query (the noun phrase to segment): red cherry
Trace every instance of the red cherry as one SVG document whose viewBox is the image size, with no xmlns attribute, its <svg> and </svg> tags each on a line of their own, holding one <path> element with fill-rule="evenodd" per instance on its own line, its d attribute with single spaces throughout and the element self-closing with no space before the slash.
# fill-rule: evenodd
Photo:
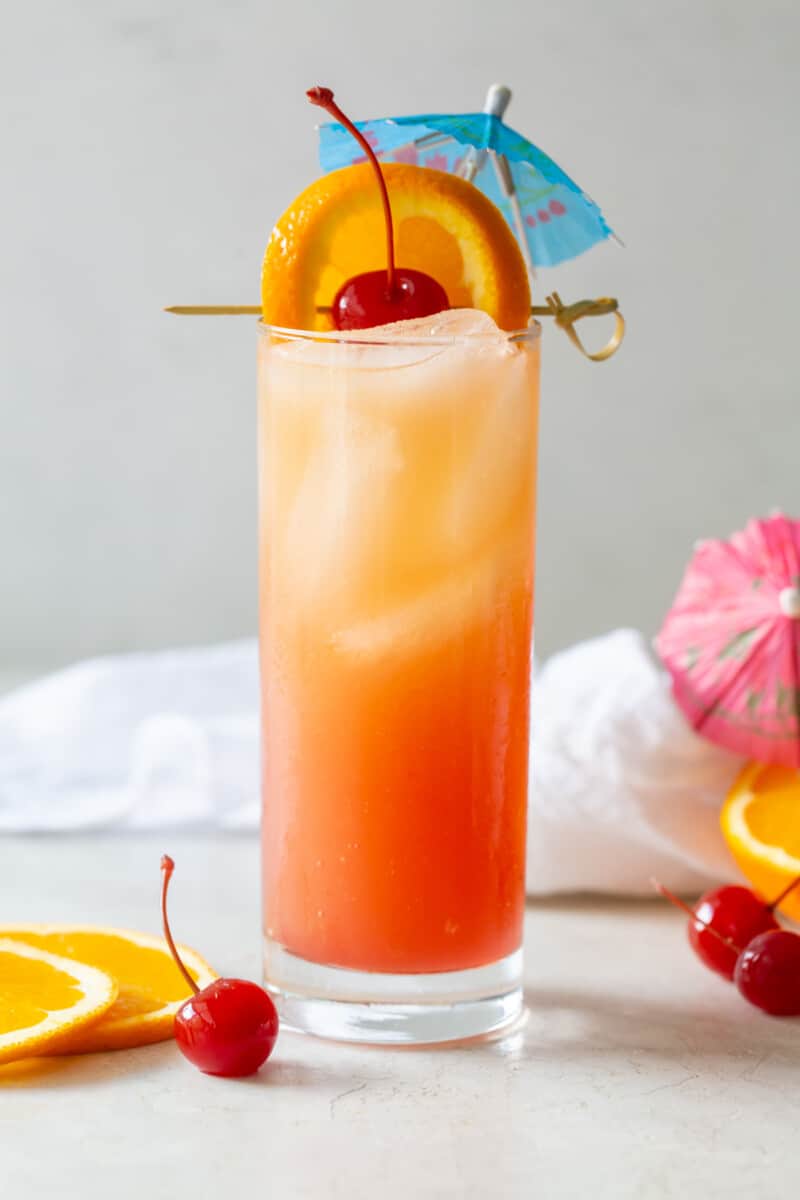
<svg viewBox="0 0 800 1200">
<path fill-rule="evenodd" d="M 775 900 L 768 903 L 750 889 L 737 885 L 727 885 L 705 894 L 692 909 L 655 879 L 651 881 L 660 894 L 689 915 L 688 933 L 690 944 L 706 966 L 729 979 L 733 979 L 737 960 L 743 949 L 757 934 L 781 929 L 773 911 L 800 882 L 800 876 L 790 882 Z"/>
<path fill-rule="evenodd" d="M 205 1073 L 229 1077 L 250 1075 L 257 1071 L 270 1055 L 278 1033 L 278 1018 L 272 998 L 260 987 L 249 980 L 221 978 L 198 992 L 181 1006 L 175 1017 L 175 1035 L 178 1045 L 185 1057 Z"/>
<path fill-rule="evenodd" d="M 333 301 L 332 310 L 337 329 L 344 330 L 362 329 L 433 314 L 446 310 L 449 306 L 447 295 L 442 287 L 431 277 L 422 272 L 410 269 L 395 269 L 395 291 L 390 294 L 387 288 L 386 271 L 375 271 L 359 275 L 346 282 L 338 291 Z"/>
<path fill-rule="evenodd" d="M 727 885 L 708 892 L 699 899 L 693 909 L 696 919 L 688 922 L 688 935 L 691 946 L 705 965 L 728 979 L 733 979 L 738 955 L 737 949 L 713 934 L 719 934 L 737 947 L 746 946 L 759 934 L 780 928 L 771 906 L 753 891 L 741 885 Z"/>
<path fill-rule="evenodd" d="M 734 978 L 739 991 L 750 1003 L 775 1016 L 800 1016 L 800 934 L 781 929 L 763 933 L 754 938 L 738 958 Z"/>
<path fill-rule="evenodd" d="M 233 1077 L 253 1074 L 268 1058 L 274 1046 L 278 1032 L 278 1017 L 272 998 L 255 983 L 243 979 L 220 978 L 200 990 L 182 960 L 172 937 L 167 915 L 167 891 L 174 868 L 174 861 L 166 854 L 161 859 L 162 879 L 161 907 L 164 935 L 176 964 L 194 993 L 178 1010 L 174 1024 L 175 1037 L 180 1050 L 188 1060 L 208 1074 Z"/>
<path fill-rule="evenodd" d="M 376 271 L 360 274 L 345 282 L 335 296 L 332 307 L 333 322 L 338 330 L 348 330 L 368 328 L 397 321 L 429 316 L 449 308 L 448 297 L 443 287 L 429 275 L 417 270 L 395 268 L 393 220 L 385 179 L 373 149 L 363 135 L 335 103 L 333 93 L 328 87 L 313 87 L 306 92 L 311 103 L 324 109 L 356 139 L 373 168 L 380 190 L 385 219 L 387 267 L 386 272 Z"/>
</svg>

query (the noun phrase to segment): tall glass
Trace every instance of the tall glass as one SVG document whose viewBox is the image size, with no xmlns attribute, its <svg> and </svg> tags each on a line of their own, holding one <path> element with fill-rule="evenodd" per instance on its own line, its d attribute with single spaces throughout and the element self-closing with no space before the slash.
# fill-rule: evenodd
<svg viewBox="0 0 800 1200">
<path fill-rule="evenodd" d="M 533 584 L 539 327 L 506 336 L 465 315 L 465 330 L 438 337 L 308 333 L 259 327 L 260 624 L 263 739 L 263 912 L 265 977 L 287 1027 L 334 1038 L 381 1042 L 430 1042 L 466 1037 L 503 1027 L 520 1013 Z"/>
</svg>

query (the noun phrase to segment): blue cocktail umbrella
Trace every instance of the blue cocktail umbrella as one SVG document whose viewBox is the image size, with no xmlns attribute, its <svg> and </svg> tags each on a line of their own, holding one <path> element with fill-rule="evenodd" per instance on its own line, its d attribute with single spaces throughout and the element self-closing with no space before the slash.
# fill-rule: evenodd
<svg viewBox="0 0 800 1200">
<path fill-rule="evenodd" d="M 515 232 L 532 275 L 534 267 L 554 266 L 581 254 L 599 242 L 615 236 L 594 201 L 544 152 L 501 121 L 512 94 L 505 86 L 490 87 L 484 112 L 465 114 L 431 114 L 370 120 L 356 123 L 380 157 L 388 161 L 407 162 L 456 173 L 474 182 L 501 210 Z M 319 130 L 321 167 L 328 172 L 364 159 L 349 133 L 339 124 L 323 124 Z"/>
</svg>

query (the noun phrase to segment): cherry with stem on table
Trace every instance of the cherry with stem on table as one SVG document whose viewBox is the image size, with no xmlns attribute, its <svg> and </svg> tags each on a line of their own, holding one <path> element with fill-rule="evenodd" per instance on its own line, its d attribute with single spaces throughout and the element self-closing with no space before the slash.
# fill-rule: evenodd
<svg viewBox="0 0 800 1200">
<path fill-rule="evenodd" d="M 774 916 L 774 910 L 800 882 L 798 876 L 769 904 L 749 889 L 736 885 L 719 888 L 705 896 L 692 908 L 656 880 L 651 881 L 658 892 L 690 917 L 690 942 L 705 965 L 734 981 L 741 995 L 753 1005 L 774 1016 L 800 1016 L 800 934 L 781 928 Z M 692 933 L 696 926 L 703 935 L 702 953 Z M 709 901 L 710 920 L 701 915 L 705 901 Z M 726 966 L 732 959 L 733 967 L 729 974 Z M 750 901 L 741 898 L 742 892 L 749 894 Z"/>
<path fill-rule="evenodd" d="M 161 908 L 164 935 L 173 958 L 193 994 L 179 1009 L 175 1016 L 174 1033 L 179 1048 L 186 1058 L 205 1073 L 218 1076 L 239 1077 L 254 1074 L 271 1054 L 278 1034 L 278 1015 L 273 1001 L 266 991 L 252 981 L 235 978 L 218 978 L 201 990 L 183 962 L 172 936 L 167 913 L 167 894 L 175 863 L 166 853 L 161 860 L 162 881 Z"/>
<path fill-rule="evenodd" d="M 725 885 L 704 894 L 693 907 L 695 919 L 689 923 L 687 932 L 691 946 L 706 966 L 729 979 L 733 979 L 737 956 L 735 952 L 709 933 L 709 926 L 740 946 L 746 946 L 757 934 L 781 928 L 773 911 L 784 895 L 770 904 L 749 888 L 739 885 Z"/>
</svg>

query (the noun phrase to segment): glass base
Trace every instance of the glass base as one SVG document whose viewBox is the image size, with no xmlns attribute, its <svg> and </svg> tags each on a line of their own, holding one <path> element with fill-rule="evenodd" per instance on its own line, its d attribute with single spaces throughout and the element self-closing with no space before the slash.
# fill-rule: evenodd
<svg viewBox="0 0 800 1200">
<path fill-rule="evenodd" d="M 264 983 L 275 999 L 283 1028 L 334 1040 L 391 1045 L 417 1045 L 455 1041 L 496 1033 L 515 1023 L 522 1014 L 522 950 L 481 968 L 431 974 L 388 974 L 367 972 L 319 965 L 293 955 L 270 938 L 264 938 Z"/>
</svg>

